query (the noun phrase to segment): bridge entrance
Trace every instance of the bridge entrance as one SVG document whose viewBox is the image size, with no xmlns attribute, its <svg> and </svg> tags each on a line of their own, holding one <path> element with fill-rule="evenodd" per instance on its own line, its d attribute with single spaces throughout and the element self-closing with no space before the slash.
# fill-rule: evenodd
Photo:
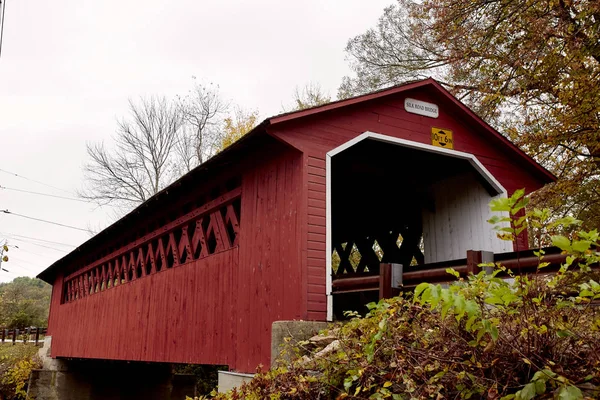
<svg viewBox="0 0 600 400">
<path fill-rule="evenodd" d="M 505 195 L 505 190 L 478 161 L 474 155 L 372 133 L 366 133 L 328 153 L 327 166 L 328 201 L 327 224 L 329 288 L 335 280 L 350 277 L 379 276 L 379 263 L 392 263 L 413 266 L 464 258 L 467 250 L 475 248 L 495 252 L 512 251 L 512 245 L 498 239 L 487 221 L 491 215 L 488 204 L 493 197 Z M 379 293 L 377 288 L 352 287 L 343 289 L 329 290 L 329 317 L 342 318 L 344 310 L 356 310 L 371 301 L 377 301 Z"/>
</svg>

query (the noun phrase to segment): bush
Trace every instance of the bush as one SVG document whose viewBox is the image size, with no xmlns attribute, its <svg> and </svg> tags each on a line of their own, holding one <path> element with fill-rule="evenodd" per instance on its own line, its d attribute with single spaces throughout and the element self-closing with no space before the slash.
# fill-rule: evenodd
<svg viewBox="0 0 600 400">
<path fill-rule="evenodd" d="M 486 265 L 493 268 L 493 273 L 480 272 L 447 287 L 423 283 L 412 294 L 369 304 L 370 311 L 364 319 L 357 316 L 347 324 L 334 326 L 328 333 L 336 339 L 325 348 L 310 349 L 309 356 L 303 355 L 309 342 L 296 343 L 297 356 L 293 362 L 258 374 L 252 381 L 227 394 L 215 395 L 220 399 L 456 399 L 517 399 L 548 398 L 569 399 L 600 398 L 600 310 L 594 305 L 600 297 L 600 275 L 590 268 L 600 260 L 598 250 L 599 236 L 597 231 L 572 233 L 568 226 L 576 226 L 577 221 L 567 218 L 552 223 L 555 227 L 561 225 L 570 236 L 554 236 L 548 239 L 571 255 L 556 275 L 544 275 L 544 251 L 538 251 L 539 262 L 538 273 L 527 276 L 515 276 L 501 265 Z M 493 210 L 510 212 L 510 221 L 502 217 L 492 218 L 493 223 L 512 222 L 498 227 L 501 236 L 510 241 L 523 230 L 527 219 L 514 217 L 526 203 L 519 191 L 514 197 L 492 203 Z M 547 212 L 534 211 L 527 216 L 538 225 L 550 224 Z M 499 278 L 506 273 L 510 279 Z M 459 275 L 450 268 L 449 274 Z"/>
<path fill-rule="evenodd" d="M 6 344 L 0 346 L 0 399 L 12 400 L 15 399 L 26 399 L 27 385 L 32 369 L 40 368 L 41 364 L 37 356 L 38 347 L 31 345 L 12 345 Z"/>
</svg>

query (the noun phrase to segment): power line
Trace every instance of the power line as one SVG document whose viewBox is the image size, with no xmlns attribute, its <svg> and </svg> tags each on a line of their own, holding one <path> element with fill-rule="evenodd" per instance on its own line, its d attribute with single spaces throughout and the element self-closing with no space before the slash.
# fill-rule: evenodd
<svg viewBox="0 0 600 400">
<path fill-rule="evenodd" d="M 69 194 L 73 194 L 73 193 L 64 189 L 57 187 L 29 178 L 26 177 L 13 172 L 8 171 L 0 168 L 0 172 L 3 172 L 7 174 L 12 175 L 16 177 L 42 185 L 50 188 L 64 192 Z"/>
<path fill-rule="evenodd" d="M 0 189 L 6 190 L 10 190 L 25 193 L 37 195 L 50 197 L 68 200 L 82 202 L 87 203 L 91 203 L 91 202 L 87 200 L 68 197 L 56 195 L 45 193 L 30 191 L 21 189 L 11 188 L 3 186 L 0 185 Z"/>
<path fill-rule="evenodd" d="M 31 241 L 16 238 L 9 235 L 5 235 L 13 239 L 14 240 L 32 245 L 61 252 L 68 252 L 69 250 L 55 248 L 50 246 L 43 245 L 35 243 Z M 32 254 L 40 255 L 39 254 L 33 253 L 32 251 Z M 19 249 L 23 250 L 23 249 L 19 247 Z"/>
<path fill-rule="evenodd" d="M 71 250 L 60 249 L 53 247 L 36 243 L 32 241 L 16 238 L 10 235 L 2 235 L 10 238 L 13 240 L 31 245 L 38 246 L 44 248 L 53 250 L 61 252 L 67 252 Z M 31 254 L 42 255 L 40 254 L 34 253 L 27 249 L 26 251 L 33 253 Z M 17 246 L 20 250 L 24 250 L 25 251 L 26 250 L 21 247 Z"/>
<path fill-rule="evenodd" d="M 34 240 L 41 242 L 43 242 L 53 244 L 66 246 L 71 247 L 77 247 L 77 246 L 70 244 L 42 239 L 34 237 L 27 236 L 9 233 L 0 233 L 0 235 L 3 235 L 16 237 Z"/>
<path fill-rule="evenodd" d="M 2 17 L 0 23 L 0 54 L 1 56 L 2 44 L 3 36 L 4 24 L 5 8 L 6 4 L 6 0 L 2 1 L 3 0 L 0 0 L 0 6 L 2 6 Z"/>
<path fill-rule="evenodd" d="M 34 252 L 28 249 L 23 249 L 23 248 L 19 246 L 15 246 L 17 249 L 25 253 L 31 254 L 40 257 L 47 257 L 47 255 L 39 254 L 41 253 Z"/>
<path fill-rule="evenodd" d="M 91 232 L 87 229 L 85 229 L 69 225 L 59 223 L 42 219 L 37 218 L 24 215 L 11 212 L 7 209 L 3 210 L 0 210 L 0 212 L 2 212 L 6 214 L 17 216 L 28 219 L 46 223 L 64 227 L 72 229 L 87 232 Z"/>
<path fill-rule="evenodd" d="M 32 267 L 40 269 L 45 267 L 40 267 L 39 265 L 23 259 L 19 257 L 15 257 L 13 254 L 13 256 L 9 256 L 9 264 L 12 260 L 14 263 L 15 259 L 18 263 L 25 263 L 31 265 Z M 13 265 L 19 266 L 22 268 L 27 269 L 33 272 L 36 272 L 22 265 L 12 263 L 15 264 Z"/>
<path fill-rule="evenodd" d="M 39 271 L 34 271 L 34 270 L 19 264 L 15 264 L 15 263 L 10 261 L 10 258 L 9 261 L 6 263 L 9 268 L 15 267 L 23 269 L 30 272 L 31 273 L 37 274 Z M 19 260 L 19 262 L 23 262 L 25 260 Z M 36 267 L 41 269 L 44 267 Z"/>
</svg>

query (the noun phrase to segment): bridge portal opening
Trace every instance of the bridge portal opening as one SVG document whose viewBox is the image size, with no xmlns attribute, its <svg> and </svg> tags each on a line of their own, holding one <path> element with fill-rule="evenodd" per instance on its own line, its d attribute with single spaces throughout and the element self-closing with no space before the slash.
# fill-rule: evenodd
<svg viewBox="0 0 600 400">
<path fill-rule="evenodd" d="M 472 155 L 375 134 L 367 133 L 328 154 L 328 246 L 331 282 L 348 277 L 366 277 L 379 275 L 379 263 L 393 263 L 405 266 L 416 266 L 464 258 L 467 250 L 476 249 L 495 251 L 511 251 L 512 245 L 498 240 L 492 228 L 486 221 L 490 218 L 489 201 L 495 196 L 504 195 L 504 189 Z M 334 285 L 328 300 L 329 319 L 344 319 L 344 311 L 364 312 L 366 303 L 378 300 L 378 288 L 348 288 L 341 290 Z"/>
</svg>

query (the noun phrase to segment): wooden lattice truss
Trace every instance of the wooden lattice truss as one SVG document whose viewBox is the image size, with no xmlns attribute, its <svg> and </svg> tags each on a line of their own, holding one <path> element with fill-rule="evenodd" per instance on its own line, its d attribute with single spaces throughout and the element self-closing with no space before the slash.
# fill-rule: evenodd
<svg viewBox="0 0 600 400">
<path fill-rule="evenodd" d="M 237 188 L 213 200 L 122 248 L 66 277 L 63 294 L 63 302 L 69 302 L 169 269 L 227 250 L 239 244 L 240 201 L 241 189 Z"/>
<path fill-rule="evenodd" d="M 424 263 L 424 257 L 420 246 L 423 232 L 421 220 L 415 219 L 409 223 L 401 224 L 399 228 L 363 236 L 359 236 L 344 243 L 336 243 L 333 248 L 339 259 L 339 264 L 334 272 L 335 276 L 358 274 L 366 272 L 378 274 L 380 263 L 397 263 L 409 266 L 414 259 L 419 265 Z"/>
</svg>

